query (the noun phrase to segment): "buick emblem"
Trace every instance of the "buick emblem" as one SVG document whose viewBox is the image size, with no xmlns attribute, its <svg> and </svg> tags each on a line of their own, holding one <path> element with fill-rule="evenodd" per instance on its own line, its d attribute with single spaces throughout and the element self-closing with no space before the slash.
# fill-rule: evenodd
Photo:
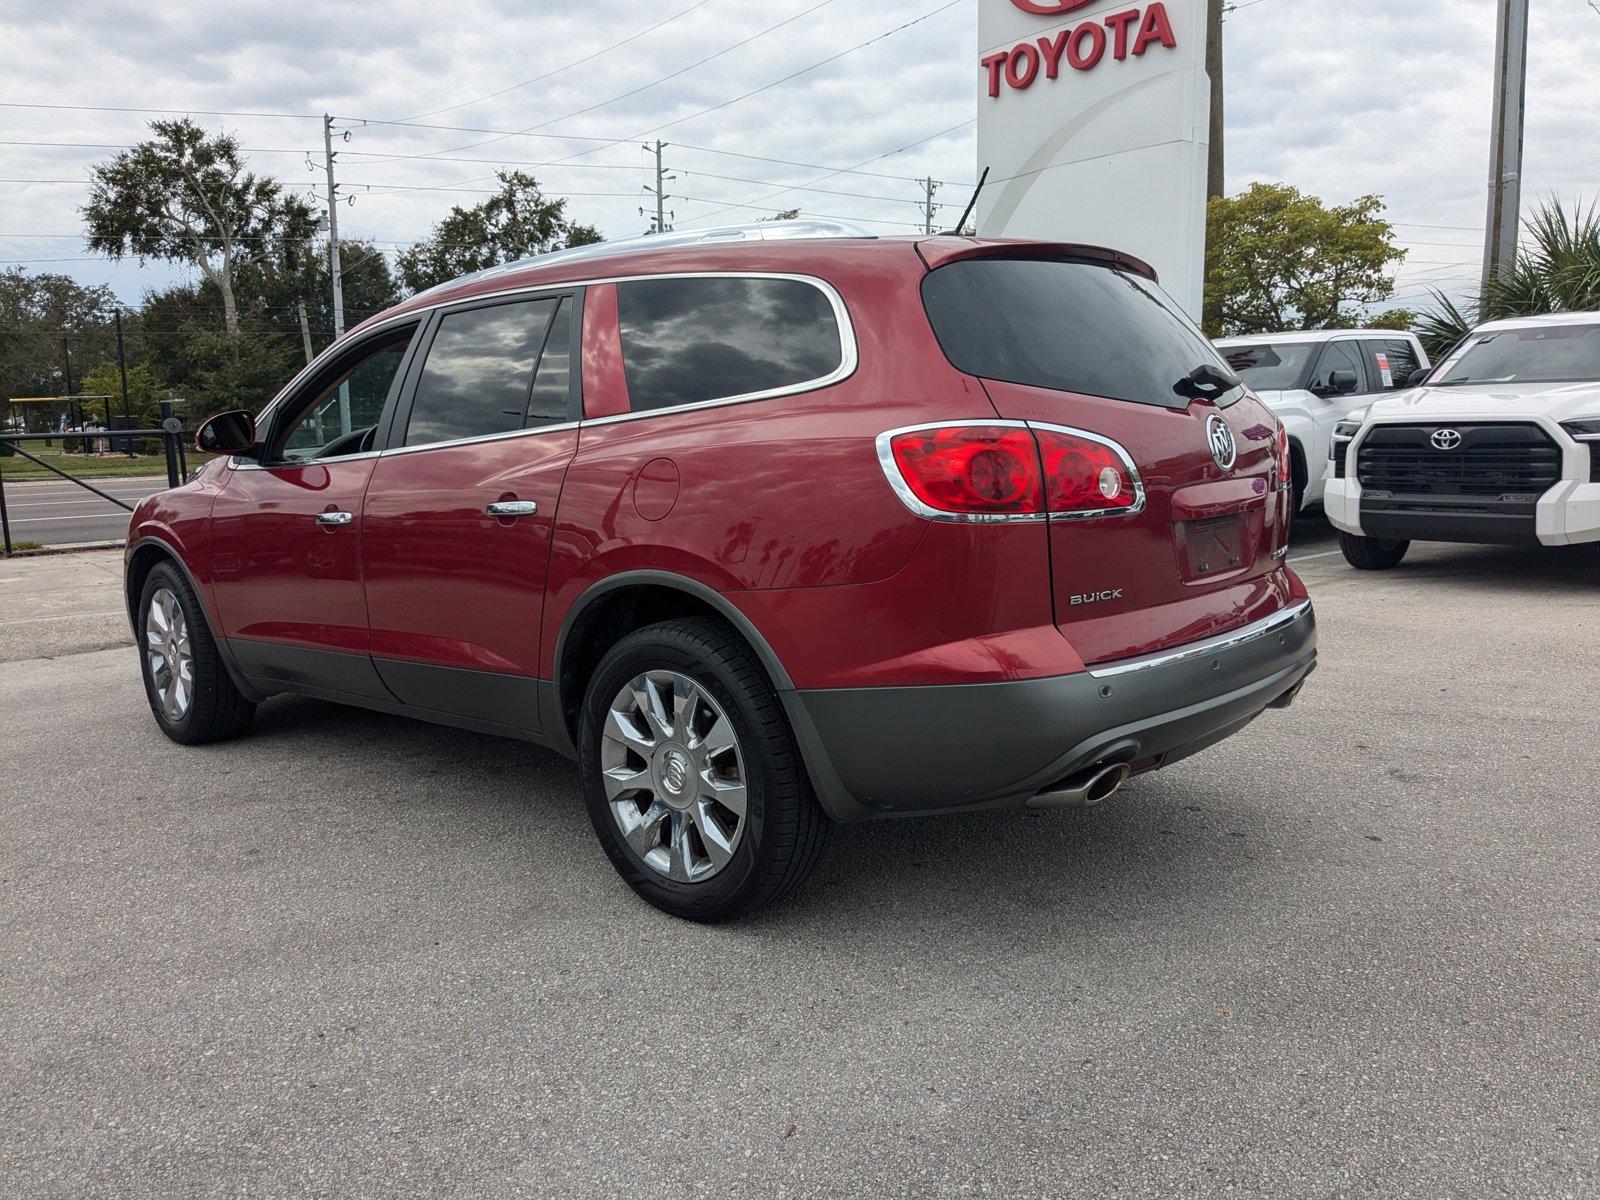
<svg viewBox="0 0 1600 1200">
<path fill-rule="evenodd" d="M 1232 430 L 1220 416 L 1213 415 L 1208 418 L 1207 427 L 1207 440 L 1212 457 L 1220 468 L 1225 471 L 1233 469 L 1237 458 L 1237 446 Z"/>
<path fill-rule="evenodd" d="M 1440 451 L 1452 451 L 1458 449 L 1464 440 L 1459 431 L 1449 428 L 1442 428 L 1435 431 L 1431 436 L 1431 444 Z"/>
</svg>

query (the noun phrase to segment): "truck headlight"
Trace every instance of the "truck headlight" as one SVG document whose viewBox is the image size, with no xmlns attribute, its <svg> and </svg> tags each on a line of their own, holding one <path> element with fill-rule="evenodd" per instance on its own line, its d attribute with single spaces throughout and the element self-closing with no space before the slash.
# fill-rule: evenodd
<svg viewBox="0 0 1600 1200">
<path fill-rule="evenodd" d="M 1562 428 L 1576 440 L 1585 441 L 1600 441 L 1600 417 L 1592 417 L 1567 421 L 1562 423 Z"/>
</svg>

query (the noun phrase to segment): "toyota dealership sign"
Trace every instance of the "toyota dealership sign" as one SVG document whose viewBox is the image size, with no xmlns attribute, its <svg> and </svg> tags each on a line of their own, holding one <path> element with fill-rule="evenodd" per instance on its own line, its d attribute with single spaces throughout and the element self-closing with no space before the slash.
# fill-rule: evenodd
<svg viewBox="0 0 1600 1200">
<path fill-rule="evenodd" d="M 1115 247 L 1152 263 L 1166 287 L 1192 315 L 1199 316 L 1203 273 L 1205 205 L 1210 93 L 1205 68 L 1205 0 L 1112 0 L 979 0 L 978 166 L 991 172 L 977 209 L 981 234 L 1085 242 Z"/>
</svg>

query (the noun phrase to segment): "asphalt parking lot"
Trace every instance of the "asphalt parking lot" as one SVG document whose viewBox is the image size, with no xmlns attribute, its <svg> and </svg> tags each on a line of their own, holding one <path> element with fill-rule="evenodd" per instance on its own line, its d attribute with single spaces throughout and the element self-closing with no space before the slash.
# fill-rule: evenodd
<svg viewBox="0 0 1600 1200">
<path fill-rule="evenodd" d="M 106 631 L 6 643 L 0 715 L 8 749 L 0 792 L 0 1190 L 8 1194 L 1014 1195 L 1240 1193 L 1310 1196 L 1575 1195 L 1593 1191 L 1600 1157 L 1600 554 L 1425 546 L 1391 574 L 1358 575 L 1314 525 L 1295 549 L 1321 618 L 1322 664 L 1295 707 L 1085 813 L 1005 813 L 845 828 L 799 898 L 742 925 L 704 929 L 667 919 L 631 896 L 593 840 L 569 763 L 521 745 L 292 698 L 262 706 L 253 736 L 226 746 L 184 750 L 156 733 L 129 648 L 90 649 Z"/>
</svg>

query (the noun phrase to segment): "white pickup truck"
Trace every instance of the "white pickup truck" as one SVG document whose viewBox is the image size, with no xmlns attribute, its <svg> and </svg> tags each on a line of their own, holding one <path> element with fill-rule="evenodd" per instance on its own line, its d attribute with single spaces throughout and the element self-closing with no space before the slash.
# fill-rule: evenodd
<svg viewBox="0 0 1600 1200">
<path fill-rule="evenodd" d="M 1296 511 L 1323 500 L 1335 425 L 1378 397 L 1404 389 L 1413 375 L 1430 364 L 1426 354 L 1414 335 L 1395 330 L 1328 330 L 1232 337 L 1215 342 L 1230 366 L 1283 422 L 1289 435 Z"/>
<path fill-rule="evenodd" d="M 1477 327 L 1417 386 L 1354 413 L 1335 430 L 1333 476 L 1326 485 L 1325 508 L 1348 560 L 1362 570 L 1397 566 L 1413 540 L 1556 546 L 1600 541 L 1600 313 L 1568 313 L 1495 321 Z"/>
</svg>

